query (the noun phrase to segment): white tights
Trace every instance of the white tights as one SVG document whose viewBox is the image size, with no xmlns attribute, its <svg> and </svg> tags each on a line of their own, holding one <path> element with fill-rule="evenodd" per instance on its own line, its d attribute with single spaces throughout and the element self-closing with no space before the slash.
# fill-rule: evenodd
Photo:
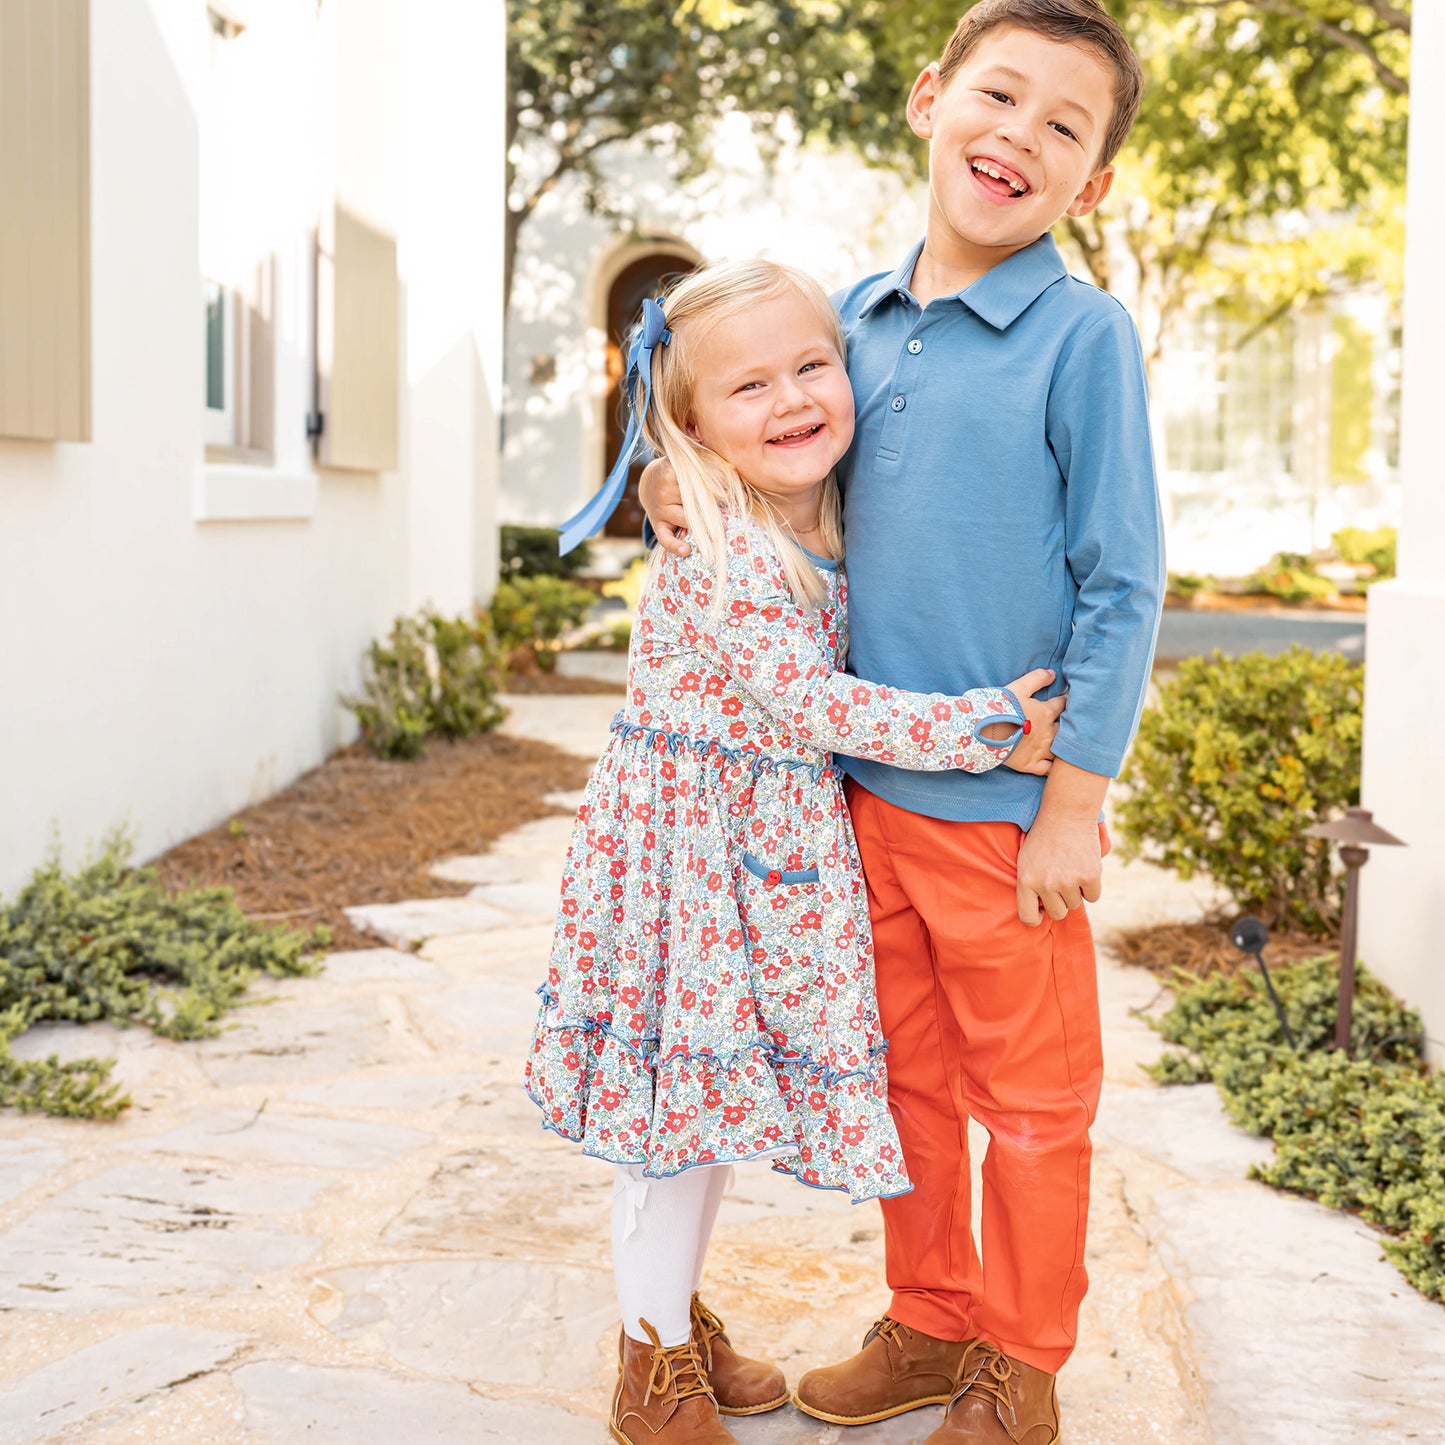
<svg viewBox="0 0 1445 1445">
<path fill-rule="evenodd" d="M 648 1342 L 639 1320 L 647 1319 L 665 1348 L 682 1344 L 690 1337 L 690 1297 L 698 1289 L 710 1235 L 732 1170 L 726 1165 L 698 1166 L 666 1179 L 643 1178 L 643 1165 L 618 1165 L 613 1196 L 613 1257 L 615 1278 L 624 1331 L 633 1341 Z"/>
</svg>

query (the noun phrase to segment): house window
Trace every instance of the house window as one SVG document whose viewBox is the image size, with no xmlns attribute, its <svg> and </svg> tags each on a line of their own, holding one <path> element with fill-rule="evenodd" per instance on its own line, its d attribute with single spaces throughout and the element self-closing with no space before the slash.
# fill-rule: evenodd
<svg viewBox="0 0 1445 1445">
<path fill-rule="evenodd" d="M 273 262 L 259 236 L 254 198 L 249 192 L 260 164 L 254 140 L 254 77 L 248 74 L 248 53 L 254 53 L 253 37 L 225 6 L 207 6 L 209 26 L 209 75 L 200 115 L 202 305 L 205 333 L 202 383 L 204 444 L 209 458 L 247 462 L 270 462 L 274 450 L 271 419 L 274 373 Z"/>
<path fill-rule="evenodd" d="M 1171 472 L 1199 478 L 1225 476 L 1242 483 L 1271 487 L 1290 475 L 1294 464 L 1296 367 L 1294 325 L 1288 317 L 1264 327 L 1218 308 L 1207 308 L 1184 320 L 1166 353 L 1161 389 L 1165 407 L 1168 466 Z"/>
<path fill-rule="evenodd" d="M 245 327 L 237 324 L 240 310 L 235 292 L 216 281 L 207 279 L 205 283 L 205 440 L 208 447 L 236 449 L 245 446 L 245 429 L 238 425 L 237 375 L 245 372 L 244 364 L 238 368 L 236 352 L 244 337 Z"/>
</svg>

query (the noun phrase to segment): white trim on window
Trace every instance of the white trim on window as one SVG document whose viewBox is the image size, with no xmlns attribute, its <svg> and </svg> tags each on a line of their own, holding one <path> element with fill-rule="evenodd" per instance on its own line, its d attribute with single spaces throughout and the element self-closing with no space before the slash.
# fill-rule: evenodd
<svg viewBox="0 0 1445 1445">
<path fill-rule="evenodd" d="M 319 489 L 316 473 L 255 465 L 206 463 L 197 469 L 194 491 L 194 518 L 199 522 L 303 521 L 316 517 Z"/>
</svg>

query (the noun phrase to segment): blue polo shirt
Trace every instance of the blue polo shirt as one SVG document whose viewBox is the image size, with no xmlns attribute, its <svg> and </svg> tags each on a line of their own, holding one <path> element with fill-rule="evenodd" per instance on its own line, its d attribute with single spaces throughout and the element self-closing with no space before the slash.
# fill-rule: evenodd
<svg viewBox="0 0 1445 1445">
<path fill-rule="evenodd" d="M 834 297 L 848 335 L 848 367 L 858 412 L 854 442 L 839 471 L 844 491 L 850 630 L 849 671 L 862 678 L 915 691 L 961 693 L 973 686 L 1005 683 L 1034 667 L 1054 667 L 1069 698 L 1055 746 L 1055 755 L 1093 773 L 1117 776 L 1144 703 L 1164 586 L 1163 534 L 1151 449 L 1143 358 L 1133 321 L 1113 297 L 1069 275 L 1049 235 L 1003 261 L 964 290 L 920 306 L 908 289 L 922 242 L 892 274 L 871 277 Z M 926 773 L 840 756 L 837 761 L 870 791 L 906 810 L 943 819 L 1033 823 L 1045 781 L 1001 767 L 984 774 Z"/>
</svg>

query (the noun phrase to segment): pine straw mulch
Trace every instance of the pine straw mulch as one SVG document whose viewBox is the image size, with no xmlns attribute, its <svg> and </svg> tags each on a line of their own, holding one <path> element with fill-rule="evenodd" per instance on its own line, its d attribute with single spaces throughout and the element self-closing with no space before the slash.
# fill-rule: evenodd
<svg viewBox="0 0 1445 1445">
<path fill-rule="evenodd" d="M 591 769 L 588 763 L 543 743 L 493 732 L 459 742 L 430 740 L 422 757 L 411 762 L 378 760 L 359 743 L 339 752 L 280 793 L 235 815 L 229 822 L 175 846 L 154 862 L 166 887 L 221 886 L 232 888 L 241 907 L 253 917 L 305 929 L 325 925 L 336 950 L 379 946 L 381 940 L 354 927 L 341 910 L 346 906 L 466 893 L 468 887 L 432 878 L 427 866 L 449 855 L 480 853 L 509 829 L 559 811 L 542 800 L 547 793 L 582 788 Z"/>
<path fill-rule="evenodd" d="M 1168 922 L 1115 931 L 1104 942 L 1123 964 L 1142 967 L 1171 984 L 1181 973 L 1200 978 L 1216 974 L 1230 975 L 1256 967 L 1254 957 L 1237 949 L 1229 938 L 1232 919 L 1215 919 L 1192 923 Z M 1274 929 L 1264 951 L 1265 963 L 1272 967 L 1320 957 L 1337 951 L 1337 943 Z"/>
<path fill-rule="evenodd" d="M 625 688 L 619 683 L 583 676 L 562 675 L 538 671 L 530 674 L 510 673 L 505 688 L 511 693 L 546 694 L 614 694 L 620 697 L 625 694 Z"/>
</svg>

